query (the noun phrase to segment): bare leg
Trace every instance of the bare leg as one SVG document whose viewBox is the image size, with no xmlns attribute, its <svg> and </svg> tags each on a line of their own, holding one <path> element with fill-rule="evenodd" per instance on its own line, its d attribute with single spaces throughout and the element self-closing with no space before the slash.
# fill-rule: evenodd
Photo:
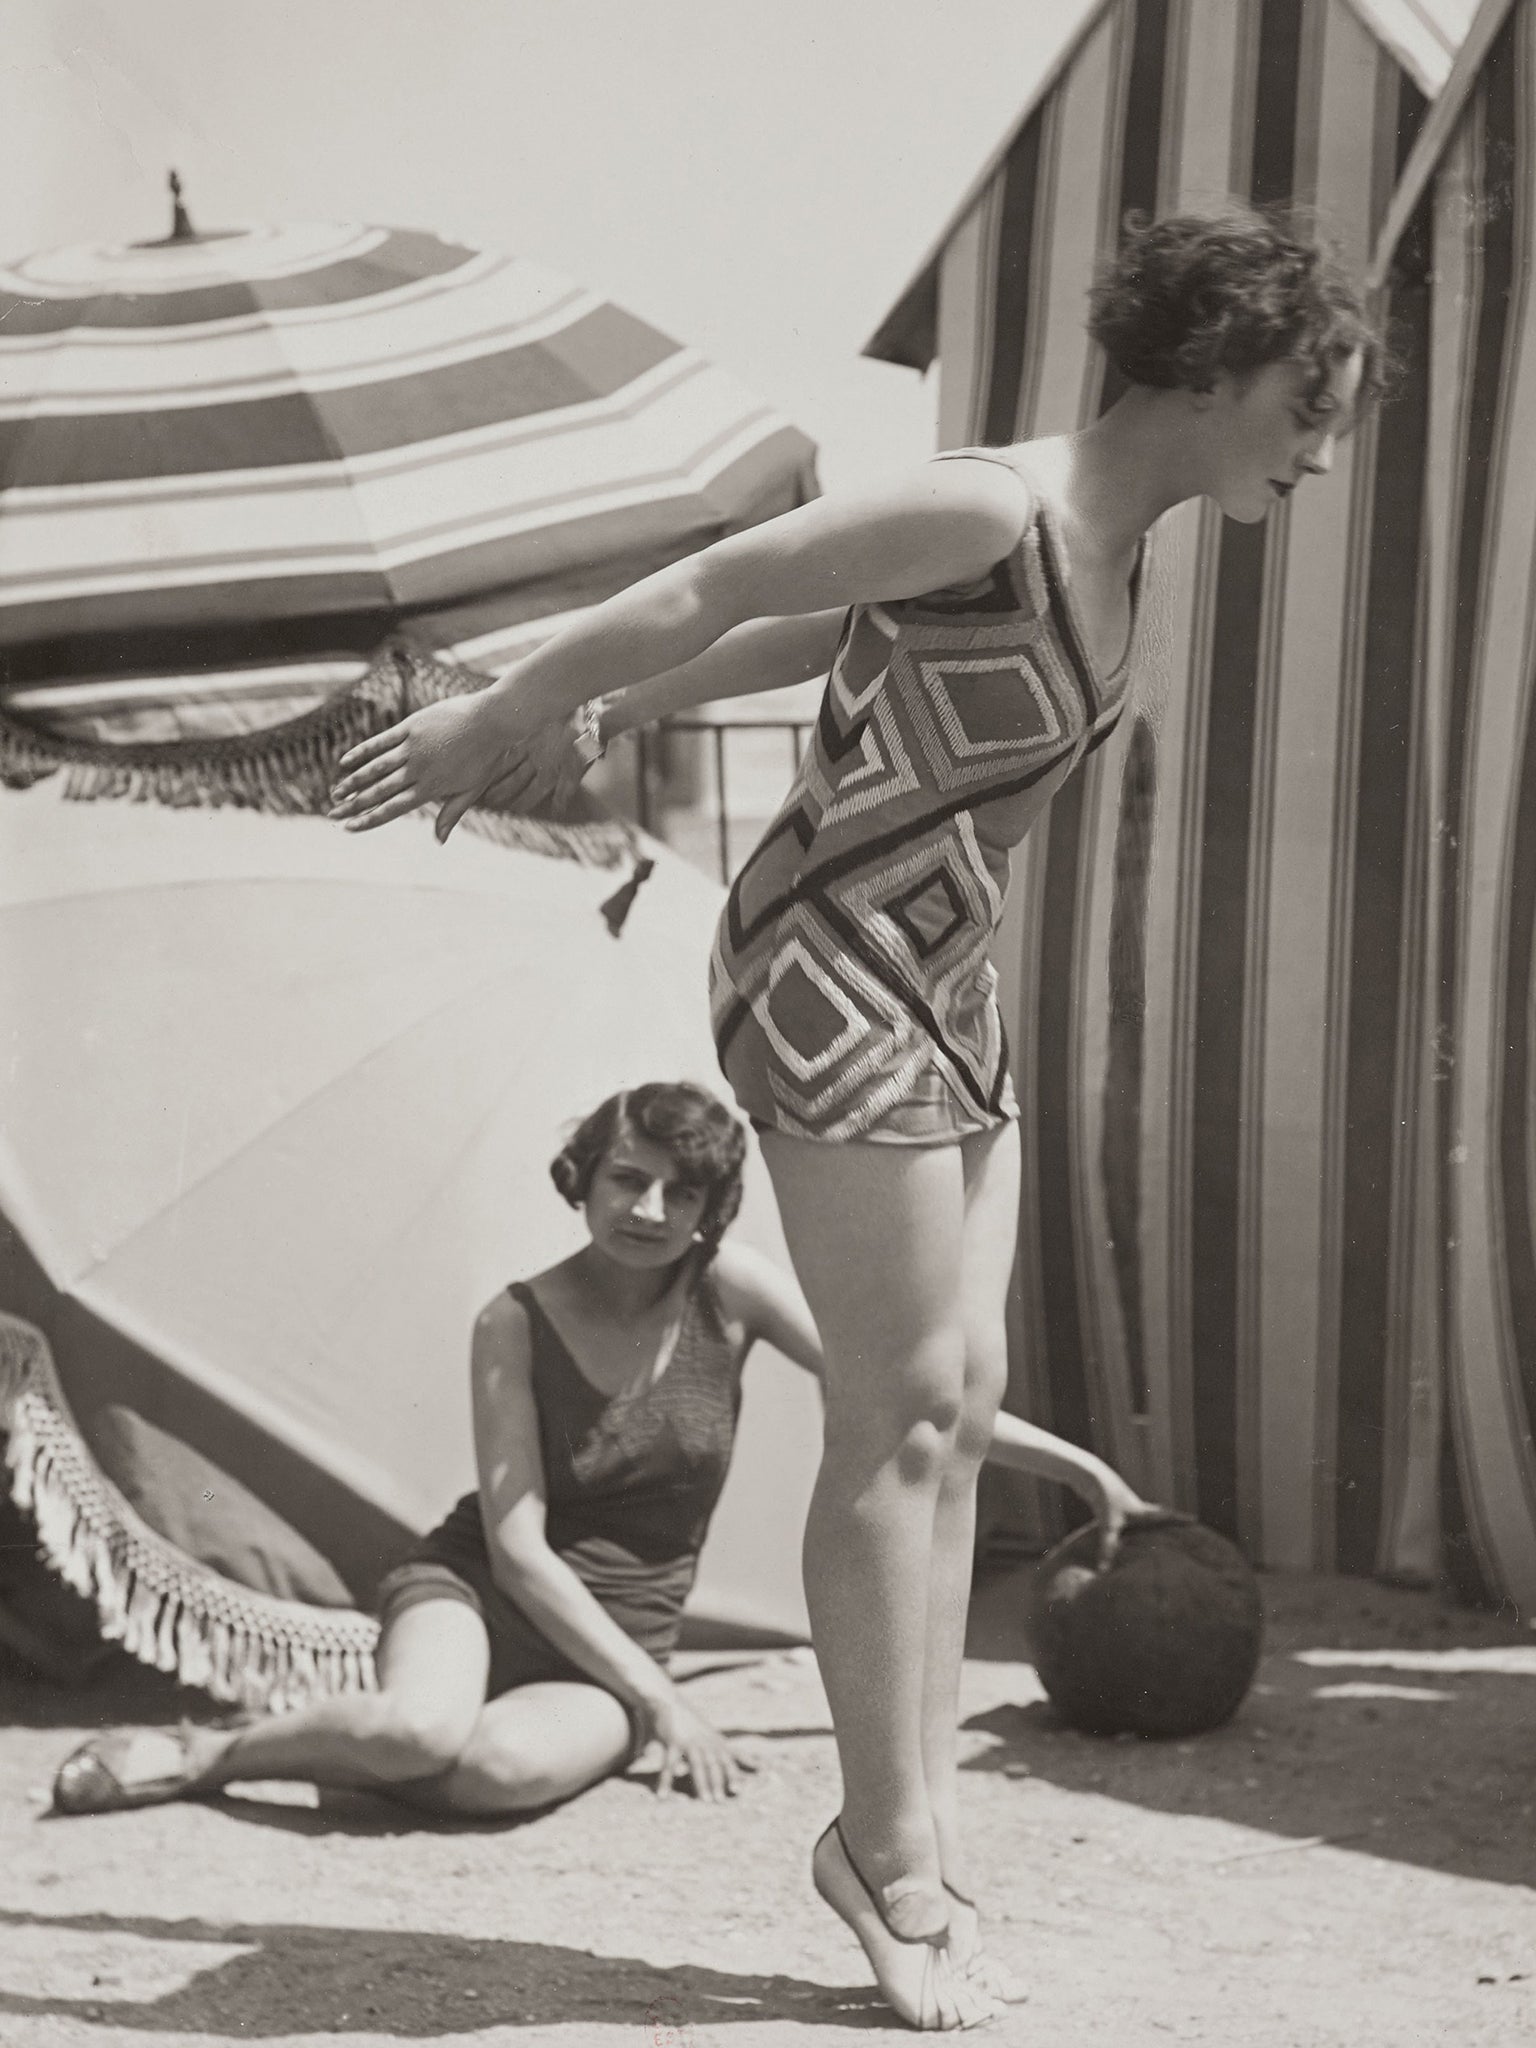
<svg viewBox="0 0 1536 2048">
<path fill-rule="evenodd" d="M 930 1697 L 955 1697 L 959 1678 L 927 1672 L 937 1505 L 955 1450 L 964 1405 L 965 1337 L 961 1300 L 966 1177 L 961 1148 L 811 1143 L 768 1132 L 762 1139 L 792 1259 L 821 1334 L 826 1366 L 826 1443 L 805 1533 L 805 1583 L 816 1651 L 831 1707 L 844 1785 L 843 1812 L 817 1843 L 811 1863 L 817 1890 L 858 1936 L 888 2002 L 912 2026 L 939 2031 L 977 2024 L 999 2009 L 947 1951 L 950 1912 L 926 1775 L 923 1720 Z"/>
<path fill-rule="evenodd" d="M 383 1631 L 377 1654 L 378 1692 L 339 1695 L 292 1714 L 264 1717 L 236 1729 L 126 1730 L 92 1738 L 62 1764 L 53 1788 L 56 1811 L 79 1813 L 202 1795 L 241 1780 L 280 1778 L 379 1790 L 446 1771 L 458 1759 L 483 1707 L 490 1652 L 484 1625 L 475 1609 L 453 1599 L 433 1599 L 408 1607 Z"/>
<path fill-rule="evenodd" d="M 441 1772 L 452 1764 L 469 1738 L 484 1702 L 490 1650 L 483 1622 L 472 1607 L 454 1599 L 432 1599 L 407 1606 L 386 1628 L 376 1653 L 379 1687 L 376 1693 L 340 1695 L 290 1715 L 266 1717 L 216 1739 L 221 1746 L 202 1768 L 195 1789 L 205 1791 L 243 1780 L 274 1778 L 302 1780 L 333 1787 L 387 1789 L 393 1784 Z"/>
<path fill-rule="evenodd" d="M 964 1142 L 966 1193 L 961 1299 L 967 1345 L 965 1388 L 954 1458 L 942 1484 L 936 1513 L 923 1736 L 925 1771 L 950 1908 L 951 1952 L 973 1985 L 993 1998 L 1014 2003 L 1028 1997 L 1027 1987 L 1012 1971 L 986 1952 L 962 1845 L 958 1803 L 959 1690 L 974 1557 L 977 1473 L 988 1449 L 1007 1376 L 1006 1292 L 1016 1250 L 1020 1164 L 1017 1127 L 1009 1126 Z"/>
<path fill-rule="evenodd" d="M 202 1794 L 245 1779 L 289 1779 L 333 1787 L 389 1791 L 399 1783 L 439 1774 L 452 1765 L 469 1739 L 484 1703 L 490 1652 L 484 1626 L 474 1609 L 454 1599 L 436 1599 L 407 1606 L 385 1629 L 376 1654 L 379 1688 L 376 1692 L 338 1695 L 291 1714 L 264 1717 L 232 1732 L 200 1729 L 191 1732 L 191 1759 L 198 1770 L 187 1791 Z"/>
<path fill-rule="evenodd" d="M 398 1796 L 438 1811 L 487 1817 L 536 1810 L 570 1798 L 625 1766 L 634 1744 L 630 1719 L 617 1698 L 595 1684 L 549 1680 L 520 1687 L 485 1704 L 459 1758 L 446 1774 L 417 1786 L 398 1787 Z"/>
<path fill-rule="evenodd" d="M 805 1579 L 815 1647 L 830 1703 L 844 1782 L 843 1825 L 849 1849 L 870 1885 L 885 1894 L 892 1926 L 908 1937 L 942 1929 L 948 1916 L 922 1750 L 935 1511 L 963 1405 L 964 1337 L 959 1306 L 965 1184 L 960 1148 L 811 1143 L 771 1132 L 762 1139 L 792 1259 L 821 1334 L 826 1358 L 826 1444 L 805 1532 Z"/>
<path fill-rule="evenodd" d="M 1006 1384 L 1006 1291 L 1016 1249 L 1020 1167 L 1017 1127 L 1010 1125 L 964 1141 L 965 1198 L 960 1304 L 965 1336 L 965 1380 L 953 1455 L 943 1472 L 936 1505 L 926 1653 L 922 1740 L 926 1782 L 944 1878 L 965 1896 L 971 1892 L 961 1847 L 958 1814 L 959 1691 L 974 1558 L 977 1480 Z"/>
</svg>

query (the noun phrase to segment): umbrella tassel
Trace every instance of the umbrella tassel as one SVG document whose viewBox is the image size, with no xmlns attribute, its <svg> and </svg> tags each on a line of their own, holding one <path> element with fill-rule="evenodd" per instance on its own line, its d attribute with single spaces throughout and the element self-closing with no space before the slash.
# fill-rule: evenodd
<svg viewBox="0 0 1536 2048">
<path fill-rule="evenodd" d="M 136 1574 L 127 1605 L 123 1647 L 143 1663 L 156 1663 L 157 1635 L 160 1601 L 157 1591 Z"/>
<path fill-rule="evenodd" d="M 619 938 L 641 887 L 654 871 L 655 863 L 649 857 L 636 860 L 630 879 L 598 907 L 612 937 Z"/>
<path fill-rule="evenodd" d="M 231 1650 L 230 1632 L 227 1623 L 221 1618 L 215 1618 L 209 1627 L 208 1644 L 210 1665 L 208 1689 L 216 1697 L 227 1700 L 232 1696 L 230 1686 Z"/>
<path fill-rule="evenodd" d="M 351 747 L 383 731 L 412 709 L 486 686 L 484 677 L 393 642 L 382 649 L 359 682 L 284 724 L 258 732 L 212 739 L 122 744 L 60 736 L 0 709 L 0 783 L 22 787 L 60 772 L 70 801 L 129 800 L 175 808 L 231 805 L 277 815 L 325 815 L 337 760 Z M 625 820 L 599 817 L 565 822 L 477 810 L 468 821 L 479 834 L 509 848 L 611 868 L 633 853 L 638 835 Z"/>
<path fill-rule="evenodd" d="M 176 1666 L 181 1683 L 205 1689 L 214 1668 L 209 1646 L 207 1629 L 184 1605 L 178 1613 L 176 1624 Z"/>
<path fill-rule="evenodd" d="M 272 1676 L 269 1695 L 274 1710 L 278 1712 L 290 1711 L 297 1694 L 297 1678 L 296 1661 L 286 1646 L 269 1642 L 265 1647 Z"/>
<path fill-rule="evenodd" d="M 100 1630 L 104 1639 L 110 1642 L 121 1642 L 126 1628 L 129 1582 L 114 1566 L 111 1559 L 104 1551 L 99 1551 L 95 1561 L 95 1600 Z"/>
<path fill-rule="evenodd" d="M 38 1475 L 34 1510 L 40 1549 L 63 1581 L 82 1596 L 90 1597 L 93 1592 L 90 1555 L 87 1546 L 80 1541 L 82 1526 L 73 1500 L 63 1487 L 54 1483 L 54 1475 L 45 1462 Z"/>
<path fill-rule="evenodd" d="M 155 1661 L 158 1669 L 165 1673 L 180 1675 L 180 1659 L 177 1640 L 179 1619 L 181 1610 L 180 1603 L 172 1592 L 166 1592 L 161 1598 L 155 1646 Z"/>
<path fill-rule="evenodd" d="M 138 1658 L 222 1699 L 254 1707 L 296 1705 L 323 1692 L 368 1689 L 378 1623 L 352 1609 L 321 1609 L 263 1594 L 228 1580 L 157 1534 L 95 1464 L 79 1436 L 44 1340 L 31 1326 L 0 1311 L 0 1428 L 9 1433 L 5 1456 L 13 1499 L 32 1516 L 40 1554 L 61 1579 L 94 1603 L 100 1633 Z"/>
<path fill-rule="evenodd" d="M 230 1632 L 230 1662 L 226 1696 L 242 1706 L 251 1706 L 268 1695 L 271 1686 L 262 1684 L 264 1669 L 259 1639 L 246 1628 Z"/>
<path fill-rule="evenodd" d="M 18 1418 L 13 1420 L 5 1457 L 11 1474 L 11 1496 L 16 1505 L 26 1511 L 32 1511 L 35 1495 L 36 1473 L 41 1447 L 34 1434 Z"/>
</svg>

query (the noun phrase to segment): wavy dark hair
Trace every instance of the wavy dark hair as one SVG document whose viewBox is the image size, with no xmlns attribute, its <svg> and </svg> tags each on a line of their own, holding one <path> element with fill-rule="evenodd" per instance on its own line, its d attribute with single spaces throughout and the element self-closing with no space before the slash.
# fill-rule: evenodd
<svg viewBox="0 0 1536 2048">
<path fill-rule="evenodd" d="M 1380 398 L 1391 368 L 1387 339 L 1369 317 L 1356 287 L 1332 250 L 1294 209 L 1251 210 L 1234 206 L 1217 213 L 1172 215 L 1156 221 L 1131 215 L 1122 247 L 1100 273 L 1090 297 L 1089 331 L 1129 383 L 1207 393 L 1221 372 L 1239 376 L 1284 360 L 1298 362 L 1308 371 L 1308 399 L 1317 399 L 1335 368 L 1358 351 L 1363 366 L 1357 412 Z"/>
<path fill-rule="evenodd" d="M 714 1095 L 692 1083 L 653 1082 L 610 1096 L 578 1124 L 549 1167 L 556 1189 L 570 1206 L 579 1207 L 588 1195 L 594 1173 L 623 1129 L 665 1148 L 677 1164 L 684 1184 L 707 1191 L 698 1231 L 702 1263 L 713 1260 L 725 1232 L 740 1208 L 747 1143 L 745 1127 Z"/>
</svg>

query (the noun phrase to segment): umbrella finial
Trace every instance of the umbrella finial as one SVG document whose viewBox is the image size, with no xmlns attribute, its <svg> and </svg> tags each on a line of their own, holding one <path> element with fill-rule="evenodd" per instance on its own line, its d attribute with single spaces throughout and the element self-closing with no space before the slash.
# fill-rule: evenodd
<svg viewBox="0 0 1536 2048">
<path fill-rule="evenodd" d="M 173 168 L 168 172 L 168 185 L 172 200 L 173 212 L 171 233 L 168 239 L 172 241 L 197 240 L 196 232 L 186 209 L 182 202 L 182 185 L 177 171 Z"/>
</svg>

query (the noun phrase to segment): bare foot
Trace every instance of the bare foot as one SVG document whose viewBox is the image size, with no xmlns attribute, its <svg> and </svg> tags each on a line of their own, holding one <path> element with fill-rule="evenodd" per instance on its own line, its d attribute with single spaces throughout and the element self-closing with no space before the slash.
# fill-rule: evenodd
<svg viewBox="0 0 1536 2048">
<path fill-rule="evenodd" d="M 919 2030 L 948 2031 L 979 2026 L 996 2017 L 1000 2007 L 960 1972 L 948 1948 L 948 1924 L 942 1896 L 910 1882 L 887 1886 L 878 1894 L 868 1885 L 849 1854 L 839 1823 L 835 1820 L 815 1845 L 812 1861 L 813 1880 L 821 1897 L 847 1924 L 864 1949 L 883 1998 L 908 2025 Z M 901 1932 L 894 1923 L 898 1917 L 928 1932 Z"/>
<path fill-rule="evenodd" d="M 1006 1965 L 987 1952 L 982 1934 L 979 1911 L 973 1901 L 947 1883 L 945 1888 L 951 1900 L 950 1927 L 950 1951 L 956 1966 L 966 1980 L 993 2000 L 1007 2004 L 1021 2004 L 1029 2001 L 1029 1987 Z"/>
</svg>

